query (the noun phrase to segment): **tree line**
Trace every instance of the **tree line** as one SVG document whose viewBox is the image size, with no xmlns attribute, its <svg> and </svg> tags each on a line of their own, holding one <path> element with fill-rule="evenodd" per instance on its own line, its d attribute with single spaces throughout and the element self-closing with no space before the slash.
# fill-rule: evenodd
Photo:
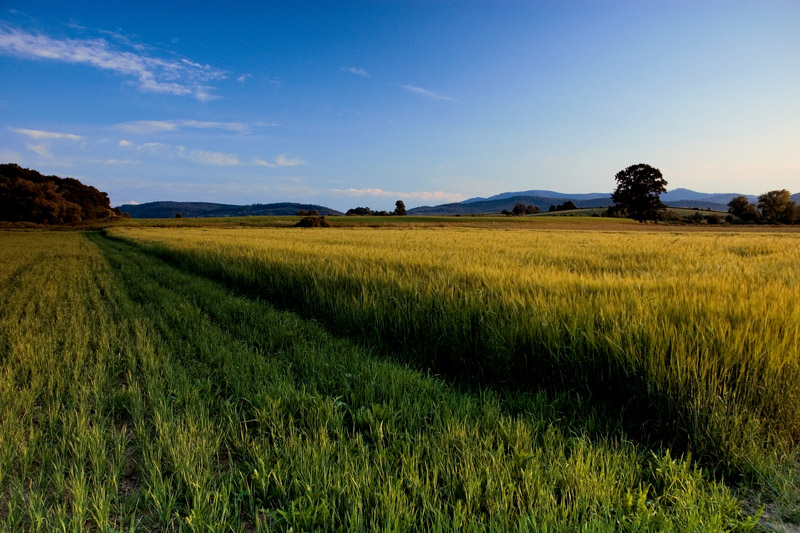
<svg viewBox="0 0 800 533">
<path fill-rule="evenodd" d="M 767 192 L 759 196 L 757 204 L 753 204 L 744 196 L 736 197 L 728 203 L 729 213 L 743 222 L 748 223 L 791 224 L 800 223 L 800 209 L 795 202 L 791 200 L 791 195 L 788 190 L 782 189 Z"/>
<path fill-rule="evenodd" d="M 660 194 L 666 192 L 667 181 L 658 169 L 646 164 L 636 164 L 622 170 L 615 175 L 617 186 L 612 195 L 614 213 L 629 217 L 642 222 L 649 220 L 662 220 L 667 217 L 666 206 L 660 199 Z M 752 204 L 746 196 L 738 196 L 727 203 L 729 215 L 725 218 L 727 222 L 779 224 L 791 224 L 800 223 L 800 208 L 791 198 L 791 193 L 786 189 L 767 191 L 758 197 L 758 204 Z"/>
<path fill-rule="evenodd" d="M 402 200 L 398 200 L 395 204 L 395 211 L 389 212 L 384 210 L 380 211 L 376 211 L 372 210 L 368 207 L 358 207 L 350 209 L 344 214 L 348 216 L 406 216 L 407 214 L 406 208 Z"/>
<path fill-rule="evenodd" d="M 0 169 L 0 220 L 11 222 L 31 222 L 41 224 L 62 224 L 125 216 L 118 208 L 111 208 L 108 195 L 91 186 L 85 185 L 76 179 L 42 175 L 37 171 L 21 167 L 16 164 L 1 164 Z"/>
</svg>

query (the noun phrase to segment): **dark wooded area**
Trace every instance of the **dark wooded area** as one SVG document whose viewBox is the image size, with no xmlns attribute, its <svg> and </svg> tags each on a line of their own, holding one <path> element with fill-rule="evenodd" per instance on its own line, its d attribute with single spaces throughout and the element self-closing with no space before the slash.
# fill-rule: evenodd
<svg viewBox="0 0 800 533">
<path fill-rule="evenodd" d="M 45 176 L 34 170 L 23 168 L 16 164 L 1 164 L 0 169 L 0 220 L 14 222 L 31 222 L 43 224 L 61 224 L 124 216 L 118 208 L 111 208 L 108 195 L 91 186 L 85 185 L 75 178 L 61 178 L 57 176 Z"/>
</svg>

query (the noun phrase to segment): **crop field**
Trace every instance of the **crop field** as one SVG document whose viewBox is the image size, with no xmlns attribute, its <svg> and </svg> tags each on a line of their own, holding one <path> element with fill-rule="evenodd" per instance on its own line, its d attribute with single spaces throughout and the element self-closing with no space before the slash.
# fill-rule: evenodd
<svg viewBox="0 0 800 533">
<path fill-rule="evenodd" d="M 92 232 L 0 231 L 0 530 L 264 531 L 352 530 L 577 531 L 745 531 L 757 526 L 763 500 L 781 521 L 799 521 L 800 343 L 800 234 L 601 232 L 458 227 L 243 228 L 131 226 Z"/>
</svg>

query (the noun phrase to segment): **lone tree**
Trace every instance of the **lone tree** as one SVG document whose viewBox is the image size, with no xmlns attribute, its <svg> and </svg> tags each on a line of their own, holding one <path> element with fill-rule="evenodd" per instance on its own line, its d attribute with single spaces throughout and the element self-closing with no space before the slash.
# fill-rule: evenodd
<svg viewBox="0 0 800 533">
<path fill-rule="evenodd" d="M 640 222 L 648 220 L 658 220 L 660 213 L 658 212 L 666 207 L 660 200 L 660 194 L 666 191 L 667 183 L 658 169 L 646 164 L 637 164 L 628 167 L 615 175 L 617 186 L 611 197 L 617 209 L 623 209 L 632 218 Z"/>
<path fill-rule="evenodd" d="M 395 205 L 396 205 L 394 212 L 395 215 L 403 216 L 407 216 L 406 208 L 403 201 L 402 200 L 398 200 Z"/>
<path fill-rule="evenodd" d="M 773 224 L 780 223 L 793 224 L 795 217 L 795 202 L 791 200 L 791 194 L 787 189 L 770 191 L 763 194 L 758 197 L 758 206 L 761 211 L 762 218 L 767 222 Z"/>
</svg>

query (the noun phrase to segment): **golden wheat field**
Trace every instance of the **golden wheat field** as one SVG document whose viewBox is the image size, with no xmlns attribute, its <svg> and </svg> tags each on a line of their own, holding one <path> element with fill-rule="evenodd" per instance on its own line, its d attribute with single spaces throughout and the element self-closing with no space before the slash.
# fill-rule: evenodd
<svg viewBox="0 0 800 533">
<path fill-rule="evenodd" d="M 711 232 L 613 232 L 484 227 L 219 228 L 209 227 L 119 227 L 93 232 L 0 232 L 0 271 L 4 305 L 0 313 L 0 522 L 6 530 L 117 530 L 278 531 L 293 530 L 747 531 L 768 519 L 783 523 L 798 521 L 798 440 L 800 429 L 800 234 Z"/>
</svg>

